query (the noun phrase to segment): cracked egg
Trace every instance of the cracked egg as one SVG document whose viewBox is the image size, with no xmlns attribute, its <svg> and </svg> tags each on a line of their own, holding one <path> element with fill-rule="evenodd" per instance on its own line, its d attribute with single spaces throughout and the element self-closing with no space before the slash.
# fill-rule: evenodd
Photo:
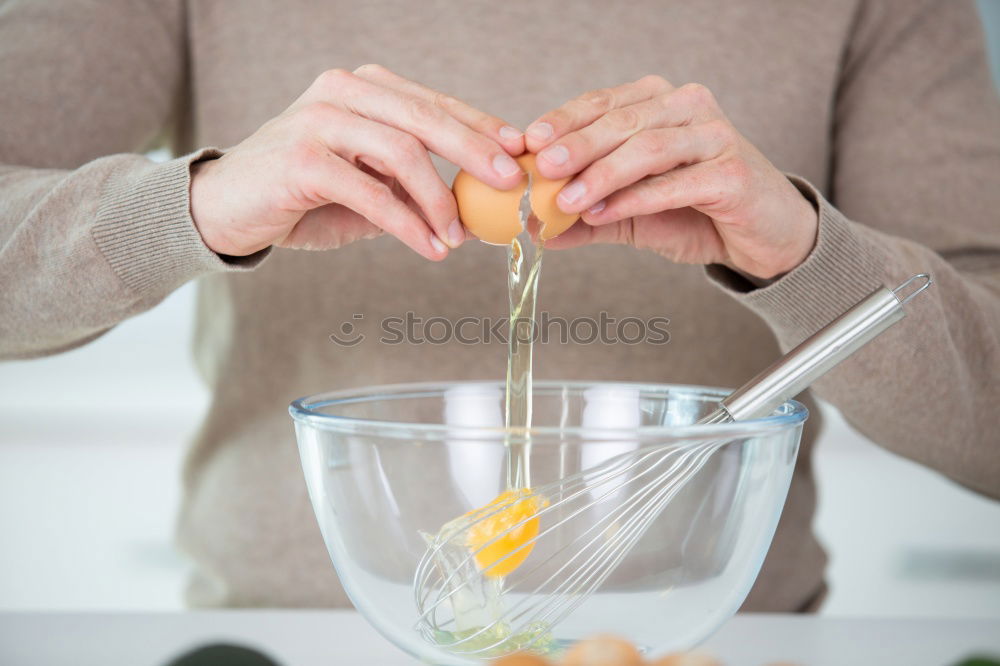
<svg viewBox="0 0 1000 666">
<path fill-rule="evenodd" d="M 546 179 L 537 171 L 534 154 L 527 153 L 515 159 L 526 173 L 520 185 L 510 190 L 496 190 L 465 171 L 459 171 L 455 178 L 452 188 L 458 205 L 460 218 L 465 227 L 481 240 L 495 245 L 509 245 L 523 229 L 519 215 L 521 200 L 527 189 L 531 210 L 541 224 L 540 239 L 546 240 L 556 237 L 575 223 L 580 215 L 564 213 L 556 204 L 556 197 L 561 189 L 570 181 L 571 177 L 555 180 Z"/>
</svg>

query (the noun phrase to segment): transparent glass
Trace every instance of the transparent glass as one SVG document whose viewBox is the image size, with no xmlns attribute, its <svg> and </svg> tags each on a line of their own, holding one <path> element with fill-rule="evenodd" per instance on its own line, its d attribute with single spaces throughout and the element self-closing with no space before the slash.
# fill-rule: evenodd
<svg viewBox="0 0 1000 666">
<path fill-rule="evenodd" d="M 601 544 L 619 544 L 615 535 L 650 502 L 640 493 L 667 468 L 651 469 L 649 461 L 677 461 L 679 452 L 700 452 L 702 464 L 692 467 L 666 503 L 650 513 L 628 548 L 602 552 L 622 556 L 615 566 L 598 556 L 607 574 L 590 594 L 558 608 L 570 612 L 552 615 L 532 648 L 551 652 L 598 632 L 626 636 L 649 655 L 688 649 L 701 642 L 737 611 L 752 586 L 774 534 L 790 482 L 807 409 L 794 400 L 763 419 L 703 427 L 691 424 L 711 412 L 729 391 L 704 387 L 617 383 L 537 382 L 534 391 L 534 425 L 528 433 L 505 431 L 502 382 L 457 382 L 387 386 L 328 393 L 297 400 L 290 406 L 310 497 L 333 563 L 353 604 L 384 636 L 411 655 L 433 664 L 470 664 L 503 652 L 504 645 L 488 653 L 470 654 L 444 647 L 422 630 L 414 589 L 414 575 L 432 536 L 448 521 L 490 502 L 506 488 L 506 447 L 530 443 L 530 476 L 536 488 L 587 470 L 615 470 L 614 482 L 597 492 L 582 492 L 566 507 L 550 496 L 555 508 L 540 518 L 542 533 L 524 564 L 504 580 L 505 594 L 533 610 L 550 609 L 560 593 L 560 577 L 579 581 L 583 560 L 571 558 L 574 550 L 594 541 L 580 536 L 593 533 Z"/>
</svg>

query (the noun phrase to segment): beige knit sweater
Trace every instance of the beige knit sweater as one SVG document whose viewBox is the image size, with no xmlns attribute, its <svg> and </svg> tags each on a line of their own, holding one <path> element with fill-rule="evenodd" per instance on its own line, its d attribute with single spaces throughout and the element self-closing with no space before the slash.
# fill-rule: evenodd
<svg viewBox="0 0 1000 666">
<path fill-rule="evenodd" d="M 426 262 L 389 236 L 325 253 L 275 251 L 236 262 L 222 260 L 203 245 L 188 212 L 189 165 L 206 146 L 232 146 L 284 108 L 324 69 L 376 62 L 521 125 L 575 94 L 651 74 L 709 85 L 736 126 L 815 200 L 821 213 L 818 244 L 804 264 L 769 286 L 755 290 L 725 269 L 682 266 L 627 247 L 592 247 L 549 255 L 539 307 L 560 316 L 669 316 L 669 345 L 544 345 L 535 352 L 539 376 L 736 385 L 874 288 L 929 270 L 936 288 L 913 303 L 907 319 L 815 387 L 872 440 L 984 494 L 1000 495 L 1000 112 L 986 69 L 980 28 L 971 2 L 843 0 L 565 2 L 267 0 L 54 0 L 0 4 L 0 357 L 24 359 L 77 347 L 156 303 L 186 281 L 200 279 L 195 358 L 214 400 L 187 459 L 178 541 L 196 565 L 188 596 L 193 605 L 345 605 L 307 500 L 286 405 L 294 397 L 332 388 L 402 381 L 503 377 L 502 346 L 380 345 L 375 336 L 352 348 L 337 347 L 327 337 L 358 312 L 369 322 L 411 310 L 423 316 L 503 315 L 502 250 L 470 242 L 441 264 Z M 819 422 L 814 411 L 777 536 L 746 607 L 757 610 L 790 610 L 813 606 L 822 593 L 824 556 L 810 529 L 815 504 L 810 452 Z M 155 165 L 138 153 L 167 136 L 181 158 Z"/>
</svg>

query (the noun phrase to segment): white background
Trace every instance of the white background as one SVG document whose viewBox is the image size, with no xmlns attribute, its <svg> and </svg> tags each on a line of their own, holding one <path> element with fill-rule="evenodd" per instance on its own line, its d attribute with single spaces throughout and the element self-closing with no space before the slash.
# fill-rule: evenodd
<svg viewBox="0 0 1000 666">
<path fill-rule="evenodd" d="M 190 358 L 194 287 L 188 284 L 152 311 L 126 322 L 87 347 L 52 358 L 0 364 L 0 610 L 21 609 L 104 610 L 179 609 L 186 563 L 171 547 L 172 521 L 179 497 L 178 476 L 185 445 L 206 408 L 208 395 L 196 377 Z M 821 440 L 816 460 L 821 500 L 815 527 L 832 555 L 828 575 L 833 590 L 823 612 L 830 615 L 972 616 L 1000 618 L 1000 504 L 976 496 L 928 471 L 875 447 L 850 431 L 831 409 L 830 425 Z M 980 2 L 991 35 L 994 72 L 1000 71 L 1000 1 Z"/>
</svg>

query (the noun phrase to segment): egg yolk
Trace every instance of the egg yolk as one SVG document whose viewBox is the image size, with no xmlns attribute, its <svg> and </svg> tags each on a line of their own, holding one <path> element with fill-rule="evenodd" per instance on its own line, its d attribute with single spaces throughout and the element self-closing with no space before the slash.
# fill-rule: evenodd
<svg viewBox="0 0 1000 666">
<path fill-rule="evenodd" d="M 526 559 L 534 547 L 533 540 L 539 533 L 539 520 L 537 513 L 549 503 L 528 489 L 505 491 L 487 505 L 465 514 L 474 521 L 468 532 L 466 546 L 473 552 L 476 562 L 485 575 L 492 577 L 504 577 L 518 568 Z"/>
</svg>

